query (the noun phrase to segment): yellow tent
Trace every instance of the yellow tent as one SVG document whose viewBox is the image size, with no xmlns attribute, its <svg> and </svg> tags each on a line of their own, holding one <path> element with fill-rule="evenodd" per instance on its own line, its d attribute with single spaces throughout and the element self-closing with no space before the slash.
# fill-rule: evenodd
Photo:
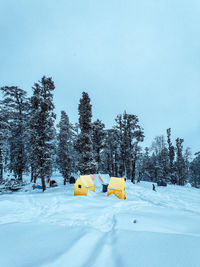
<svg viewBox="0 0 200 267">
<path fill-rule="evenodd" d="M 82 175 L 84 176 L 79 176 L 75 184 L 74 185 L 74 195 L 87 195 L 88 190 L 90 190 L 94 192 L 95 192 L 95 186 L 90 176 L 91 175 Z"/>
<path fill-rule="evenodd" d="M 122 199 L 126 199 L 126 187 L 125 178 L 111 177 L 110 181 L 108 186 L 107 195 L 108 196 L 113 193 L 114 194 L 119 198 Z"/>
</svg>

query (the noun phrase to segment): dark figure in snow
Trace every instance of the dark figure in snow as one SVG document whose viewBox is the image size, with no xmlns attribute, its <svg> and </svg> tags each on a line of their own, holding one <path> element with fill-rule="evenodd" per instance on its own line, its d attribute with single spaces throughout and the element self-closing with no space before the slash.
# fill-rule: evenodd
<svg viewBox="0 0 200 267">
<path fill-rule="evenodd" d="M 57 182 L 54 180 L 50 180 L 49 178 L 48 183 L 50 187 L 56 187 L 57 186 Z"/>
<path fill-rule="evenodd" d="M 151 189 L 154 191 L 156 191 L 155 186 L 156 185 L 152 184 L 153 188 Z"/>
<path fill-rule="evenodd" d="M 71 184 L 74 184 L 76 181 L 74 177 L 72 175 L 69 180 L 70 185 Z"/>
</svg>

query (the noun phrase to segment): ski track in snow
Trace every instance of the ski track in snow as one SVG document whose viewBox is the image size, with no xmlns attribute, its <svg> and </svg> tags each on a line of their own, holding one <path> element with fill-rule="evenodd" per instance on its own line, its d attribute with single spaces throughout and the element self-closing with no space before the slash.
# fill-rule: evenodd
<svg viewBox="0 0 200 267">
<path fill-rule="evenodd" d="M 147 251 L 149 259 L 138 259 L 133 266 L 144 267 L 150 266 L 155 267 L 187 267 L 187 253 L 189 253 L 194 257 L 192 267 L 200 266 L 194 255 L 200 244 L 200 190 L 190 188 L 175 186 L 162 187 L 156 188 L 157 192 L 152 191 L 152 184 L 145 182 L 134 185 L 127 181 L 127 200 L 120 200 L 112 195 L 109 197 L 99 191 L 102 188 L 97 188 L 97 193 L 90 192 L 87 197 L 83 196 L 77 197 L 73 197 L 73 185 L 63 186 L 48 189 L 44 194 L 38 191 L 32 191 L 27 187 L 28 192 L 19 192 L 14 194 L 0 195 L 0 227 L 5 227 L 9 231 L 20 225 L 32 226 L 36 230 L 38 223 L 42 227 L 47 225 L 47 231 L 53 227 L 61 227 L 58 229 L 67 229 L 71 234 L 61 236 L 56 241 L 57 245 L 55 252 L 49 251 L 50 256 L 45 256 L 48 252 L 37 263 L 34 261 L 32 266 L 29 256 L 20 264 L 13 264 L 11 260 L 7 262 L 6 256 L 0 259 L 0 266 L 5 267 L 1 263 L 6 262 L 7 267 L 39 266 L 54 267 L 63 267 L 67 266 L 74 267 L 100 267 L 109 265 L 111 267 L 127 267 L 132 266 L 132 255 L 138 256 L 143 251 L 147 243 L 152 255 Z M 165 245 L 164 240 L 173 246 L 174 241 L 181 247 L 181 239 L 184 245 L 181 249 L 181 255 L 184 254 L 185 259 L 181 263 L 175 256 L 177 252 L 172 250 L 171 254 L 174 261 L 169 263 L 168 257 L 164 250 Z M 42 245 L 27 231 L 27 235 L 42 249 Z M 194 254 L 190 252 L 190 248 L 186 244 L 190 242 L 195 243 Z M 162 245 L 161 253 L 156 261 L 155 250 L 159 253 L 160 245 L 160 241 Z M 159 258 L 167 261 L 161 265 Z M 11 243 L 13 237 L 9 236 Z M 5 248 L 3 248 L 4 254 L 6 255 Z M 64 245 L 59 247 L 62 241 Z M 46 242 L 48 247 L 48 236 Z M 30 262 L 26 265 L 25 261 Z M 132 222 L 136 219 L 136 223 Z M 20 251 L 16 252 L 20 255 Z"/>
</svg>

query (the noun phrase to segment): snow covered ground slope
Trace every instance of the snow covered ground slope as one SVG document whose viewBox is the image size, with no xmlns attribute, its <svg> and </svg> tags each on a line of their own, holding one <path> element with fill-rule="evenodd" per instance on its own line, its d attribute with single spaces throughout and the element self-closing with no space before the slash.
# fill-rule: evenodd
<svg viewBox="0 0 200 267">
<path fill-rule="evenodd" d="M 127 181 L 127 200 L 121 200 L 112 195 L 108 197 L 104 192 L 91 192 L 86 196 L 73 196 L 73 185 L 62 186 L 61 180 L 58 188 L 48 188 L 46 192 L 32 191 L 31 186 L 27 187 L 28 192 L 22 192 L 0 195 L 0 267 L 35 267 L 39 266 L 50 267 L 102 267 L 106 266 L 115 267 L 200 267 L 200 190 L 192 188 L 175 186 L 161 187 L 156 187 L 157 192 L 152 191 L 152 184 L 145 182 L 134 185 Z"/>
</svg>

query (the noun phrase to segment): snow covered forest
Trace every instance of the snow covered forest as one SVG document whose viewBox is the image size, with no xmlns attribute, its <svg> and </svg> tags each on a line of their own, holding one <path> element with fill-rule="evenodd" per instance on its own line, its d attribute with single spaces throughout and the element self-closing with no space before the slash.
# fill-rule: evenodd
<svg viewBox="0 0 200 267">
<path fill-rule="evenodd" d="M 200 1 L 172 1 L 103 0 L 99 1 L 42 0 L 19 1 L 3 0 L 0 3 L 0 37 L 0 206 L 0 267 L 200 267 L 200 144 L 199 140 L 200 126 L 200 74 L 199 54 L 200 42 Z"/>
<path fill-rule="evenodd" d="M 157 136 L 150 147 L 144 148 L 143 143 L 145 136 L 145 131 L 136 115 L 124 113 L 117 115 L 114 126 L 110 129 L 106 129 L 104 123 L 99 119 L 93 122 L 92 115 L 92 101 L 86 92 L 82 93 L 78 107 L 79 121 L 75 124 L 71 123 L 65 111 L 61 111 L 61 117 L 57 122 L 53 98 L 55 87 L 53 80 L 44 76 L 39 82 L 34 84 L 32 96 L 28 97 L 27 92 L 16 86 L 1 88 L 2 98 L 0 105 L 0 226 L 0 266 L 5 267 L 100 267 L 104 266 L 119 267 L 161 267 L 199 267 L 199 261 L 200 227 L 199 229 L 200 181 L 199 173 L 200 167 L 200 154 L 198 153 L 192 158 L 189 148 L 183 148 L 184 140 L 178 137 L 173 144 L 170 128 L 166 130 L 166 136 Z M 116 193 L 109 195 L 102 190 L 102 184 L 98 176 L 99 172 L 105 181 L 109 181 L 109 176 L 126 177 L 126 182 L 121 178 L 124 182 L 126 190 L 125 200 L 118 198 Z M 75 185 L 70 183 L 72 176 L 77 178 L 79 174 L 94 174 L 94 192 L 88 189 L 87 196 L 75 195 Z M 156 182 L 168 183 L 168 186 L 155 187 Z M 57 183 L 55 187 L 47 183 L 49 179 Z"/>
<path fill-rule="evenodd" d="M 70 122 L 70 119 L 64 110 L 59 114 L 55 114 L 53 97 L 55 89 L 54 81 L 49 77 L 44 77 L 32 86 L 32 96 L 28 97 L 26 91 L 16 86 L 9 86 L 1 87 L 0 116 L 0 183 L 7 185 L 11 179 L 15 184 L 23 185 L 23 176 L 31 173 L 31 182 L 35 182 L 40 178 L 44 192 L 47 180 L 51 178 L 52 172 L 57 170 L 63 175 L 63 183 L 66 184 L 72 174 L 108 173 L 110 176 L 125 177 L 133 183 L 144 181 L 156 182 L 163 180 L 169 184 L 175 184 L 183 186 L 189 182 L 193 187 L 200 188 L 200 152 L 195 153 L 193 158 L 189 148 L 184 148 L 184 137 L 177 137 L 174 143 L 171 138 L 171 128 L 166 129 L 166 136 L 156 136 L 150 147 L 144 147 L 143 142 L 145 135 L 145 130 L 142 126 L 137 115 L 124 113 L 116 116 L 115 123 L 111 129 L 106 129 L 104 123 L 99 119 L 93 122 L 92 115 L 92 101 L 87 93 L 84 91 L 80 97 L 80 103 L 77 103 L 78 109 L 73 111 L 79 113 L 79 121 L 74 124 Z M 60 120 L 56 126 L 56 115 Z"/>
</svg>

